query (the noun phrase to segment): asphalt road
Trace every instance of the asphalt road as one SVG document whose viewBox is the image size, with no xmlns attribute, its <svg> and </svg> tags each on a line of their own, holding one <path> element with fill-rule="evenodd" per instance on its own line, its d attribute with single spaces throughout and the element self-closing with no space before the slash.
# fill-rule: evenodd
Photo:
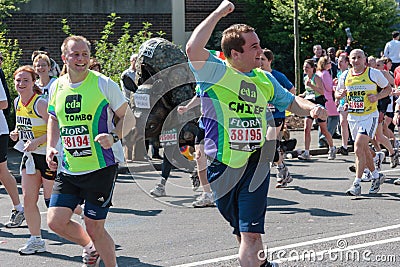
<svg viewBox="0 0 400 267">
<path fill-rule="evenodd" d="M 377 195 L 368 195 L 370 183 L 362 183 L 362 197 L 347 197 L 344 193 L 353 181 L 354 175 L 348 171 L 348 166 L 354 162 L 354 153 L 347 156 L 338 155 L 336 160 L 328 161 L 326 155 L 313 156 L 311 161 L 303 162 L 296 159 L 288 159 L 287 163 L 294 179 L 288 188 L 275 189 L 275 178 L 276 169 L 272 169 L 268 208 L 265 225 L 266 233 L 263 237 L 268 256 L 278 260 L 281 266 L 400 266 L 399 241 L 400 220 L 399 215 L 400 187 L 393 185 L 393 180 L 400 176 L 399 167 L 391 170 L 388 164 L 384 164 L 383 171 L 388 178 Z M 193 209 L 190 205 L 200 193 L 191 191 L 189 174 L 174 170 L 167 186 L 167 197 L 156 199 L 149 196 L 148 192 L 158 181 L 160 177 L 157 171 L 143 168 L 132 174 L 121 174 L 118 179 L 113 200 L 114 205 L 110 211 L 106 226 L 115 241 L 119 266 L 182 266 L 239 266 L 236 257 L 238 246 L 229 226 L 219 214 L 216 208 Z M 48 229 L 46 222 L 46 211 L 42 197 L 39 202 L 39 207 L 42 214 L 42 235 L 46 240 L 48 252 L 32 256 L 20 256 L 17 251 L 26 241 L 29 236 L 26 224 L 20 229 L 5 229 L 4 224 L 8 219 L 11 206 L 10 200 L 4 189 L 0 189 L 0 266 L 80 266 L 81 258 L 81 248 L 59 237 Z M 15 172 L 18 162 L 18 155 L 12 154 L 9 159 L 9 166 Z"/>
</svg>

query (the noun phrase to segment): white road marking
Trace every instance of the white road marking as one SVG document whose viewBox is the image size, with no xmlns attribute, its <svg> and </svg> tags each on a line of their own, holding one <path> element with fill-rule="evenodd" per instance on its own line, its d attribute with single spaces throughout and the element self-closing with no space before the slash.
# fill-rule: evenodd
<svg viewBox="0 0 400 267">
<path fill-rule="evenodd" d="M 393 225 L 374 229 L 367 230 L 346 234 L 329 237 L 291 244 L 283 246 L 271 248 L 268 248 L 268 253 L 281 250 L 299 247 L 315 244 L 326 242 L 334 240 L 343 239 L 363 235 L 385 231 L 400 228 L 400 224 Z M 226 256 L 218 258 L 210 259 L 202 261 L 172 266 L 173 267 L 189 267 L 198 266 L 231 260 L 236 258 L 239 256 L 236 254 L 234 255 Z M 395 238 L 387 239 L 360 244 L 347 247 L 343 250 L 349 250 L 381 244 L 396 242 L 400 241 L 400 237 Z M 283 260 L 288 261 L 298 259 L 292 256 L 292 258 L 280 259 L 281 262 Z M 317 253 L 326 253 L 326 251 L 321 251 Z"/>
</svg>

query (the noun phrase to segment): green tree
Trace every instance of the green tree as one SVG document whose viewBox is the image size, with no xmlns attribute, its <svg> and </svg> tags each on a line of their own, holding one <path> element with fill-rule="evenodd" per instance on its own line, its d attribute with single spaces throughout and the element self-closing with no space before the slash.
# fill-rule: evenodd
<svg viewBox="0 0 400 267">
<path fill-rule="evenodd" d="M 130 66 L 129 58 L 131 54 L 135 52 L 137 53 L 141 44 L 151 38 L 152 38 L 153 34 L 150 30 L 152 24 L 147 22 L 142 23 L 144 28 L 132 36 L 130 28 L 132 26 L 127 22 L 122 25 L 122 34 L 118 39 L 116 43 L 114 43 L 110 40 L 114 33 L 114 28 L 117 20 L 121 18 L 114 13 L 112 13 L 108 16 L 109 20 L 103 28 L 101 39 L 94 42 L 95 52 L 95 56 L 101 66 L 103 73 L 108 76 L 116 82 L 119 83 L 121 73 Z M 67 35 L 72 35 L 71 30 L 66 19 L 61 20 L 63 32 Z M 160 37 L 166 34 L 160 31 L 155 34 Z"/>
<path fill-rule="evenodd" d="M 312 48 L 313 44 L 320 44 L 325 48 L 332 46 L 338 49 L 343 49 L 346 44 L 345 28 L 350 27 L 354 40 L 352 48 L 361 48 L 371 55 L 379 56 L 379 51 L 383 49 L 386 42 L 391 39 L 391 32 L 399 21 L 399 13 L 395 0 L 376 0 L 372 1 L 360 0 L 298 0 L 299 12 L 300 61 L 313 56 Z M 275 55 L 275 68 L 283 72 L 293 81 L 294 77 L 294 64 L 293 49 L 294 45 L 293 20 L 293 0 L 273 0 L 269 1 L 245 0 L 237 0 L 245 3 L 247 23 L 256 28 L 263 47 L 271 49 Z"/>
<path fill-rule="evenodd" d="M 2 53 L 4 60 L 2 66 L 2 68 L 5 74 L 6 80 L 10 92 L 11 100 L 16 99 L 17 93 L 14 87 L 13 74 L 15 70 L 19 67 L 19 61 L 22 55 L 22 49 L 19 48 L 18 40 L 5 38 L 5 31 L 0 32 L 0 50 Z M 12 108 L 9 116 L 6 117 L 9 129 L 14 129 L 15 125 L 15 112 L 13 108 Z"/>
<path fill-rule="evenodd" d="M 14 88 L 13 75 L 14 71 L 19 67 L 19 61 L 22 55 L 22 51 L 19 47 L 18 40 L 12 39 L 7 38 L 7 26 L 3 22 L 4 18 L 11 16 L 11 12 L 19 11 L 17 4 L 22 3 L 26 3 L 30 0 L 1 0 L 0 3 L 0 50 L 2 53 L 4 60 L 2 66 L 2 68 L 5 74 L 7 85 L 10 91 L 12 101 L 18 95 Z M 15 126 L 15 113 L 14 109 L 11 110 L 10 116 L 7 116 L 7 122 L 10 129 L 13 129 Z"/>
<path fill-rule="evenodd" d="M 1 0 L 0 3 L 0 29 L 1 31 L 6 30 L 6 26 L 3 22 L 4 18 L 12 16 L 11 13 L 19 10 L 19 7 L 17 7 L 17 4 L 30 2 L 29 1 L 31 0 Z"/>
</svg>

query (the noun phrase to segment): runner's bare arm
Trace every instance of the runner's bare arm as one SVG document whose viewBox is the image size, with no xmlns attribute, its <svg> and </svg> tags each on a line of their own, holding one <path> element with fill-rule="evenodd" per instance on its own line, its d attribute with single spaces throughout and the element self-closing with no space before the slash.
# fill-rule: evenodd
<svg viewBox="0 0 400 267">
<path fill-rule="evenodd" d="M 327 113 L 326 109 L 319 105 L 317 105 L 305 99 L 298 96 L 296 96 L 293 102 L 289 105 L 288 110 L 300 116 L 310 116 L 314 118 L 319 118 L 323 120 L 327 119 Z"/>
<path fill-rule="evenodd" d="M 200 99 L 201 98 L 196 95 L 184 106 L 178 106 L 177 110 L 179 114 L 182 114 L 186 112 L 194 107 L 198 106 L 201 102 Z"/>
<path fill-rule="evenodd" d="M 213 11 L 210 15 L 197 26 L 190 37 L 186 46 L 186 50 L 188 57 L 192 63 L 194 68 L 197 70 L 202 68 L 210 53 L 205 49 L 205 47 L 216 25 L 219 21 L 221 19 L 230 13 L 234 11 L 234 5 L 230 1 L 224 0 L 217 9 Z"/>
<path fill-rule="evenodd" d="M 57 170 L 58 165 L 56 161 L 54 161 L 54 158 L 58 153 L 57 149 L 56 151 L 56 146 L 60 136 L 60 130 L 59 132 L 58 122 L 57 118 L 52 115 L 49 115 L 47 127 L 47 144 L 46 161 L 50 169 L 54 171 Z"/>
</svg>

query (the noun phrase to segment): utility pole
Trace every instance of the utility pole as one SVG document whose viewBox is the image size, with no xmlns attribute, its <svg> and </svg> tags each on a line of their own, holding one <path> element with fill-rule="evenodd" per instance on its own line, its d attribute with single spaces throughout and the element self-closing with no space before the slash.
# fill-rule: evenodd
<svg viewBox="0 0 400 267">
<path fill-rule="evenodd" d="M 300 88 L 302 80 L 301 78 L 300 67 L 300 46 L 299 39 L 298 18 L 298 0 L 294 0 L 294 52 L 295 72 L 295 87 L 297 92 L 295 93 L 299 94 L 300 92 Z"/>
</svg>

